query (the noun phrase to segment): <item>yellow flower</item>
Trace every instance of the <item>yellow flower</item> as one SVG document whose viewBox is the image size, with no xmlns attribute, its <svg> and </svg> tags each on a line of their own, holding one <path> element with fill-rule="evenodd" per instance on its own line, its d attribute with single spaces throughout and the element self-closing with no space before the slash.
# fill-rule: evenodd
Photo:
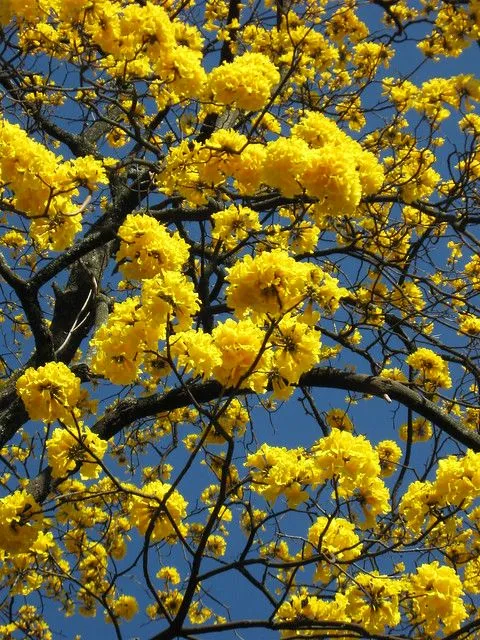
<svg viewBox="0 0 480 640">
<path fill-rule="evenodd" d="M 378 443 L 376 447 L 376 450 L 379 457 L 381 469 L 381 475 L 384 477 L 388 477 L 396 470 L 397 464 L 401 456 L 402 452 L 400 448 L 395 441 L 389 440 L 385 440 Z"/>
<path fill-rule="evenodd" d="M 477 496 L 480 490 L 480 454 L 468 449 L 466 455 L 460 458 L 456 456 L 449 456 L 439 461 L 438 468 L 434 484 L 439 504 L 443 506 L 450 505 L 457 505 L 467 508 Z"/>
<path fill-rule="evenodd" d="M 208 537 L 206 548 L 206 550 L 216 557 L 220 557 L 225 555 L 227 543 L 224 537 L 217 534 L 213 534 Z"/>
<path fill-rule="evenodd" d="M 237 316 L 242 317 L 250 310 L 257 314 L 268 314 L 274 316 L 280 315 L 292 309 L 302 301 L 306 294 L 305 280 L 309 271 L 309 265 L 297 262 L 284 251 L 280 249 L 275 249 L 270 252 L 264 252 L 253 258 L 249 255 L 227 270 L 228 274 L 226 279 L 229 283 L 226 295 L 228 305 L 233 308 Z"/>
<path fill-rule="evenodd" d="M 139 609 L 137 601 L 135 597 L 126 595 L 121 595 L 112 603 L 111 607 L 115 616 L 117 616 L 126 620 L 131 620 L 135 616 Z M 107 621 L 109 618 L 107 615 Z"/>
<path fill-rule="evenodd" d="M 226 249 L 232 249 L 242 241 L 248 238 L 252 231 L 259 231 L 261 228 L 258 213 L 248 207 L 232 205 L 224 210 L 213 214 L 211 218 L 213 223 L 212 238 L 222 241 Z"/>
<path fill-rule="evenodd" d="M 447 364 L 440 356 L 429 349 L 425 348 L 419 348 L 406 358 L 406 363 L 415 369 L 420 371 L 421 376 L 417 379 L 420 384 L 424 384 L 428 389 L 433 388 L 442 387 L 447 388 L 451 387 L 451 380 Z"/>
<path fill-rule="evenodd" d="M 303 190 L 302 186 L 298 180 L 298 176 L 305 166 L 308 154 L 310 150 L 307 143 L 298 137 L 293 136 L 289 138 L 281 137 L 274 141 L 268 143 L 266 149 L 266 155 L 263 170 L 262 181 L 271 187 L 278 188 L 284 196 L 290 197 L 301 194 Z"/>
<path fill-rule="evenodd" d="M 12 230 L 4 234 L 0 239 L 0 244 L 4 246 L 12 249 L 17 250 L 21 248 L 27 244 L 27 241 L 21 233 L 17 231 Z"/>
<path fill-rule="evenodd" d="M 386 627 L 395 627 L 400 621 L 399 597 L 405 586 L 401 580 L 391 578 L 384 575 L 380 575 L 378 571 L 374 571 L 367 574 L 357 574 L 354 579 L 355 584 L 348 587 L 345 594 L 348 600 L 347 610 L 350 614 L 352 622 L 359 624 L 368 631 L 377 634 L 383 634 Z"/>
<path fill-rule="evenodd" d="M 235 175 L 239 168 L 243 163 L 242 151 L 247 146 L 248 140 L 246 136 L 237 132 L 233 129 L 217 129 L 210 137 L 206 143 L 198 150 L 197 160 L 198 164 L 198 173 L 200 180 L 210 186 L 219 186 L 230 176 Z"/>
<path fill-rule="evenodd" d="M 225 438 L 222 431 L 230 436 L 234 435 L 238 437 L 244 434 L 246 426 L 249 420 L 249 415 L 247 410 L 237 398 L 233 398 L 228 404 L 227 408 L 221 407 L 218 410 L 218 415 L 215 415 L 204 443 L 215 444 L 225 444 Z M 221 430 L 217 429 L 217 423 Z"/>
<path fill-rule="evenodd" d="M 309 326 L 298 321 L 298 317 L 288 314 L 282 318 L 272 333 L 270 340 L 273 350 L 273 354 L 271 364 L 274 371 L 291 384 L 297 383 L 303 373 L 307 372 L 318 362 L 320 351 L 320 332 Z"/>
<path fill-rule="evenodd" d="M 467 335 L 474 336 L 480 334 L 480 317 L 472 314 L 459 314 L 458 318 L 459 332 Z"/>
<path fill-rule="evenodd" d="M 344 153 L 340 153 L 337 145 L 331 143 L 325 145 L 319 149 L 312 149 L 304 158 L 304 164 L 297 176 L 298 181 L 305 189 L 307 193 L 318 198 L 323 212 L 334 216 L 353 213 L 360 201 L 362 190 L 359 175 L 356 169 L 356 157 L 346 148 Z"/>
<path fill-rule="evenodd" d="M 198 602 L 193 602 L 190 608 L 188 613 L 189 621 L 193 624 L 197 625 L 205 623 L 212 615 L 212 611 L 208 608 L 204 607 Z"/>
<path fill-rule="evenodd" d="M 347 431 L 352 432 L 354 427 L 352 422 L 345 411 L 341 409 L 332 409 L 327 412 L 325 417 L 327 423 L 330 428 L 334 428 Z"/>
<path fill-rule="evenodd" d="M 157 572 L 156 577 L 159 579 L 163 580 L 168 583 L 175 584 L 180 584 L 180 576 L 177 569 L 174 567 L 168 566 L 164 567 Z"/>
<path fill-rule="evenodd" d="M 129 500 L 129 511 L 132 522 L 143 536 L 151 528 L 150 542 L 165 540 L 170 543 L 175 543 L 178 533 L 185 535 L 188 529 L 182 522 L 186 515 L 187 502 L 177 490 L 171 491 L 171 484 L 156 480 L 146 484 L 142 489 L 141 495 L 132 495 Z M 169 496 L 165 502 L 164 497 L 169 492 Z"/>
<path fill-rule="evenodd" d="M 120 269 L 125 277 L 139 280 L 153 277 L 159 273 L 169 270 L 176 271 L 181 269 L 189 257 L 189 249 L 187 243 L 180 237 L 178 233 L 170 234 L 163 225 L 150 216 L 139 214 L 131 214 L 126 217 L 125 221 L 119 229 L 118 235 L 121 240 L 120 247 L 116 257 Z"/>
<path fill-rule="evenodd" d="M 412 442 L 422 442 L 426 441 L 430 439 L 433 433 L 432 424 L 424 418 L 419 417 L 412 420 Z M 399 436 L 402 440 L 407 441 L 408 439 L 408 425 L 409 424 L 405 423 L 401 425 L 399 432 Z"/>
<path fill-rule="evenodd" d="M 0 499 L 0 549 L 13 554 L 26 552 L 35 542 L 42 526 L 42 516 L 40 507 L 32 496 L 23 490 L 18 490 L 11 494 Z"/>
<path fill-rule="evenodd" d="M 215 344 L 214 338 L 211 334 L 205 333 L 200 329 L 196 330 L 192 329 L 191 330 L 177 333 L 170 338 L 170 353 L 172 358 L 177 360 L 177 368 L 184 367 L 186 373 L 193 371 L 195 375 L 199 375 L 205 380 L 212 376 L 213 372 L 222 364 L 222 357 L 220 349 Z"/>
<path fill-rule="evenodd" d="M 264 340 L 264 332 L 249 319 L 236 322 L 229 317 L 225 322 L 218 324 L 212 332 L 212 336 L 214 345 L 221 355 L 221 363 L 213 368 L 213 375 L 224 387 L 233 387 L 240 384 L 259 392 L 264 391 L 267 383 L 267 377 L 263 363 L 265 355 L 261 353 Z"/>
<path fill-rule="evenodd" d="M 332 143 L 337 145 L 352 141 L 337 125 L 334 121 L 318 111 L 306 111 L 303 115 L 299 123 L 292 127 L 291 134 L 307 142 L 310 147 L 316 149 Z"/>
<path fill-rule="evenodd" d="M 108 446 L 107 442 L 101 439 L 86 426 L 81 426 L 77 429 L 73 428 L 55 429 L 52 435 L 47 441 L 46 445 L 49 463 L 52 468 L 52 477 L 63 477 L 79 465 L 82 478 L 96 478 L 100 472 L 98 461 L 102 459 Z"/>
<path fill-rule="evenodd" d="M 146 311 L 141 305 L 138 297 L 134 296 L 114 305 L 113 311 L 109 316 L 107 322 L 99 328 L 90 344 L 94 351 L 90 366 L 94 372 L 103 375 L 115 384 L 128 384 L 134 381 L 138 374 L 146 350 L 156 350 L 158 341 L 165 329 L 165 325 L 147 320 Z"/>
<path fill-rule="evenodd" d="M 188 330 L 191 326 L 193 317 L 199 309 L 198 297 L 196 293 L 192 282 L 187 279 L 183 274 L 177 271 L 164 271 L 150 279 L 145 279 L 142 284 L 142 303 L 147 323 L 153 323 L 166 326 L 167 320 L 175 321 L 175 330 Z"/>
<path fill-rule="evenodd" d="M 380 376 L 396 381 L 403 382 L 407 382 L 407 378 L 399 368 L 387 368 L 380 371 Z"/>
<path fill-rule="evenodd" d="M 288 506 L 292 508 L 305 501 L 308 497 L 308 493 L 299 488 L 309 480 L 309 466 L 306 459 L 304 450 L 300 448 L 290 449 L 283 447 L 273 447 L 264 443 L 255 454 L 249 454 L 246 459 L 245 466 L 259 469 L 251 472 L 252 483 L 251 488 L 273 504 L 280 495 L 284 494 L 287 498 Z"/>
<path fill-rule="evenodd" d="M 250 111 L 260 110 L 264 107 L 271 95 L 273 89 L 280 80 L 280 75 L 275 66 L 264 54 L 248 52 L 240 56 L 236 57 L 234 61 L 230 63 L 225 62 L 211 72 L 209 76 L 207 93 L 211 92 L 213 102 L 229 105 Z"/>
<path fill-rule="evenodd" d="M 310 556 L 318 554 L 325 558 L 317 563 L 314 579 L 327 582 L 338 573 L 337 561 L 344 563 L 352 561 L 361 554 L 361 542 L 355 531 L 355 525 L 342 518 L 334 518 L 330 519 L 321 515 L 308 530 L 308 541 L 311 546 L 307 547 L 306 554 Z"/>
<path fill-rule="evenodd" d="M 417 534 L 425 523 L 427 514 L 435 511 L 438 507 L 438 498 L 434 484 L 431 482 L 424 482 L 416 481 L 411 483 L 407 490 L 402 497 L 399 506 L 399 512 L 406 522 L 411 531 Z"/>
<path fill-rule="evenodd" d="M 438 634 L 440 630 L 444 633 L 449 634 L 459 629 L 460 625 L 468 616 L 462 599 L 463 593 L 461 580 L 452 567 L 440 566 L 438 561 L 420 566 L 410 580 L 411 584 L 407 591 L 411 599 L 415 618 L 427 634 L 432 635 Z"/>
<path fill-rule="evenodd" d="M 282 603 L 277 612 L 275 617 L 280 621 L 293 621 L 300 620 L 303 622 L 305 619 L 324 622 L 331 621 L 335 623 L 350 622 L 350 618 L 346 610 L 347 604 L 347 600 L 344 594 L 336 592 L 334 600 L 323 600 L 315 596 L 309 595 L 306 591 L 294 596 L 290 600 Z M 308 631 L 299 631 L 305 638 L 312 634 Z M 285 638 L 293 637 L 288 630 L 286 633 Z"/>
<path fill-rule="evenodd" d="M 64 363 L 51 362 L 37 369 L 30 367 L 18 379 L 16 385 L 17 391 L 21 398 L 31 419 L 36 420 L 44 420 L 50 422 L 57 419 L 64 420 L 69 420 L 80 397 L 80 379 L 76 377 Z"/>
<path fill-rule="evenodd" d="M 232 167 L 232 174 L 234 178 L 234 184 L 241 195 L 254 195 L 257 191 L 262 181 L 262 174 L 266 153 L 265 145 L 259 144 L 249 144 L 240 152 L 240 161 L 236 163 Z"/>
</svg>

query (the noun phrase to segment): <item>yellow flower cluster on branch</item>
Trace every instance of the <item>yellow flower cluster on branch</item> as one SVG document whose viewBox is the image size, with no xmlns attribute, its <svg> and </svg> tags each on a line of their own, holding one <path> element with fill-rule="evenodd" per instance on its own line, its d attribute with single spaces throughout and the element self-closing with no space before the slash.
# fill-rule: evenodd
<svg viewBox="0 0 480 640">
<path fill-rule="evenodd" d="M 23 401 L 31 419 L 48 421 L 61 420 L 70 422 L 75 408 L 80 399 L 80 379 L 76 377 L 64 363 L 49 362 L 44 366 L 36 369 L 29 367 L 22 376 L 18 378 L 16 385 L 17 391 Z"/>
<path fill-rule="evenodd" d="M 438 354 L 427 348 L 422 348 L 418 349 L 406 358 L 406 363 L 419 372 L 417 380 L 420 385 L 431 391 L 440 387 L 447 388 L 451 387 L 451 378 L 449 372 L 447 363 Z"/>
<path fill-rule="evenodd" d="M 19 490 L 0 499 L 0 549 L 9 552 L 13 554 L 27 551 L 35 542 L 42 528 L 42 510 L 33 497 L 23 490 Z"/>
<path fill-rule="evenodd" d="M 141 534 L 145 536 L 148 530 L 152 542 L 163 540 L 172 543 L 177 539 L 178 535 L 185 536 L 187 529 L 186 525 L 182 522 L 186 515 L 187 502 L 177 490 L 171 490 L 171 485 L 156 480 L 146 484 L 137 495 L 132 495 L 129 501 L 128 509 L 133 525 L 137 527 Z"/>
<path fill-rule="evenodd" d="M 225 62 L 210 73 L 208 77 L 206 92 L 211 92 L 213 102 L 240 108 L 249 111 L 261 110 L 266 104 L 275 86 L 280 81 L 280 75 L 272 62 L 263 53 L 246 53 L 236 57 L 234 61 L 230 63 Z"/>
<path fill-rule="evenodd" d="M 101 439 L 86 426 L 80 426 L 76 428 L 55 429 L 46 443 L 48 458 L 53 477 L 63 477 L 79 465 L 81 478 L 97 478 L 100 472 L 99 464 L 104 456 L 108 445 L 106 441 Z"/>
<path fill-rule="evenodd" d="M 277 189 L 286 196 L 305 194 L 319 199 L 318 212 L 335 216 L 354 212 L 362 196 L 370 195 L 379 190 L 383 182 L 383 169 L 375 156 L 343 132 L 332 120 L 317 112 L 307 112 L 296 126 L 292 127 L 290 137 L 281 136 L 263 146 L 256 143 L 250 144 L 247 137 L 232 130 L 217 130 L 204 145 L 184 142 L 171 151 L 159 180 L 159 188 L 167 194 L 177 191 L 189 201 L 195 204 L 205 203 L 208 195 L 230 178 L 234 179 L 243 193 L 254 195 L 261 183 Z M 201 185 L 208 189 L 202 193 Z"/>
<path fill-rule="evenodd" d="M 64 161 L 40 143 L 35 141 L 19 126 L 2 119 L 0 125 L 0 201 L 5 200 L 12 207 L 31 221 L 30 234 L 40 249 L 63 250 L 71 244 L 75 235 L 82 227 L 82 213 L 85 206 L 74 203 L 72 199 L 79 195 L 79 187 L 84 187 L 93 192 L 98 184 L 107 183 L 105 170 L 102 163 L 93 157 L 84 157 Z"/>
</svg>

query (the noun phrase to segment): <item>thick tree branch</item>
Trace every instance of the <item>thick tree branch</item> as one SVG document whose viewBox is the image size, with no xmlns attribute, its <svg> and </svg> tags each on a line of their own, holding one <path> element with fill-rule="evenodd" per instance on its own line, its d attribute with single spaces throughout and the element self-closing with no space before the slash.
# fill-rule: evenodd
<svg viewBox="0 0 480 640">
<path fill-rule="evenodd" d="M 440 407 L 426 398 L 418 391 L 410 388 L 402 383 L 378 376 L 373 376 L 327 367 L 314 369 L 300 378 L 299 386 L 308 387 L 341 389 L 382 398 L 386 395 L 430 421 L 455 440 L 476 452 L 480 452 L 480 435 L 464 426 L 458 419 L 445 413 Z M 142 419 L 148 418 L 160 413 L 188 406 L 194 401 L 199 404 L 210 402 L 219 398 L 253 394 L 251 390 L 225 389 L 216 381 L 189 385 L 187 388 L 174 389 L 166 393 L 142 398 L 126 398 L 113 409 L 104 415 L 91 429 L 106 441 L 116 435 L 123 429 Z M 49 485 L 49 471 L 47 469 L 29 483 L 29 490 L 38 502 L 45 500 L 51 489 Z M 85 377 L 85 365 L 71 368 L 80 376 Z M 26 414 L 22 406 L 24 421 Z"/>
<path fill-rule="evenodd" d="M 440 407 L 426 398 L 418 391 L 410 388 L 402 383 L 378 376 L 373 376 L 327 367 L 315 368 L 301 377 L 299 385 L 306 387 L 335 388 L 371 395 L 382 398 L 386 395 L 430 421 L 460 443 L 480 453 L 480 436 L 463 425 L 454 417 L 445 413 Z M 103 438 L 108 439 L 136 420 L 148 417 L 160 412 L 176 409 L 190 404 L 192 397 L 200 404 L 214 400 L 220 396 L 243 395 L 253 393 L 249 390 L 225 390 L 219 383 L 212 381 L 201 384 L 189 385 L 187 389 L 175 389 L 161 396 L 155 395 L 146 398 L 130 399 L 125 400 L 96 423 L 94 430 Z"/>
</svg>

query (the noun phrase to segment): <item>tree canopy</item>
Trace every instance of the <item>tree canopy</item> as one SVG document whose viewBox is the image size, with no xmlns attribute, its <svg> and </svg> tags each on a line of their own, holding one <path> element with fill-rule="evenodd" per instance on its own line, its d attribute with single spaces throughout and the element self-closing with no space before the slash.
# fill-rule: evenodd
<svg viewBox="0 0 480 640">
<path fill-rule="evenodd" d="M 479 600 L 480 588 L 480 252 L 476 232 L 480 219 L 480 80 L 475 74 L 480 38 L 479 0 L 243 0 L 2 0 L 0 7 L 0 375 L 0 636 L 7 639 L 47 639 L 101 632 L 107 637 L 159 640 L 208 638 L 480 638 Z"/>
</svg>

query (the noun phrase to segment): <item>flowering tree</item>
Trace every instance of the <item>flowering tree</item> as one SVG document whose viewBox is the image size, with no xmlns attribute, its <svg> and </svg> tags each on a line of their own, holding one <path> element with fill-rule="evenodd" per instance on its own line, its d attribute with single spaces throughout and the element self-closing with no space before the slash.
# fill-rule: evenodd
<svg viewBox="0 0 480 640">
<path fill-rule="evenodd" d="M 90 630 L 105 625 L 109 637 L 176 638 L 243 637 L 450 638 L 480 637 L 477 609 L 480 580 L 479 244 L 474 231 L 480 219 L 480 114 L 480 80 L 466 71 L 480 33 L 479 0 L 268 1 L 208 0 L 2 0 L 0 62 L 0 163 L 2 336 L 0 406 L 0 635 L 4 638 L 57 638 L 66 616 L 95 617 Z M 447 71 L 459 60 L 462 74 Z"/>
</svg>

